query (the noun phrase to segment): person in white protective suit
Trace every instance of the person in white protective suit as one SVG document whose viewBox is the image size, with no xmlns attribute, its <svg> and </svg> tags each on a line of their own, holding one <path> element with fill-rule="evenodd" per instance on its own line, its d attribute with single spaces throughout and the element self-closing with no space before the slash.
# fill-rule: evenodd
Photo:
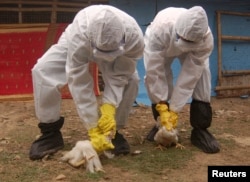
<svg viewBox="0 0 250 182">
<path fill-rule="evenodd" d="M 211 82 L 211 78 L 209 66 L 209 57 L 213 49 L 213 36 L 208 24 L 208 19 L 205 10 L 199 6 L 195 6 L 190 9 L 171 7 L 164 9 L 158 13 L 151 24 L 147 28 L 144 38 L 145 45 L 144 54 L 144 63 L 146 72 L 145 79 L 145 85 L 150 99 L 152 103 L 152 111 L 155 121 L 159 116 L 161 124 L 168 130 L 175 129 L 178 123 L 178 114 L 191 97 L 192 99 L 190 110 L 190 123 L 193 128 L 191 134 L 191 140 L 192 144 L 207 153 L 214 153 L 219 152 L 219 145 L 217 141 L 211 133 L 206 129 L 211 125 L 212 119 L 212 111 L 210 103 Z M 182 67 L 175 85 L 173 83 L 173 75 L 171 65 L 176 57 L 179 60 Z M 156 125 L 147 136 L 147 140 L 154 141 L 154 137 L 158 130 Z"/>
<path fill-rule="evenodd" d="M 136 68 L 137 60 L 143 56 L 144 43 L 142 31 L 134 18 L 122 11 L 114 7 L 107 5 L 92 5 L 78 12 L 73 21 L 65 30 L 62 34 L 57 43 L 52 46 L 38 61 L 32 70 L 32 74 L 34 90 L 34 98 L 36 115 L 39 121 L 38 127 L 40 128 L 42 135 L 32 143 L 30 150 L 29 156 L 31 160 L 42 159 L 45 155 L 54 153 L 65 146 L 60 129 L 62 128 L 65 119 L 60 114 L 61 95 L 60 90 L 64 85 L 68 84 L 71 93 L 77 109 L 79 116 L 87 130 L 90 141 L 97 153 L 107 150 L 111 150 L 115 155 L 130 153 L 129 145 L 123 135 L 117 132 L 126 124 L 130 110 L 137 96 L 138 90 L 139 77 Z M 89 63 L 92 61 L 96 62 L 102 75 L 105 86 L 102 97 L 102 102 L 99 113 L 97 100 L 93 90 L 93 80 L 89 72 Z"/>
</svg>

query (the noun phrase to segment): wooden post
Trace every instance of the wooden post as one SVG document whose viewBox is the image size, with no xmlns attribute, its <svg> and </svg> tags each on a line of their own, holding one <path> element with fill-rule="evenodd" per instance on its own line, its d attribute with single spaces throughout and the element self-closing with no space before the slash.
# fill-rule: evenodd
<svg viewBox="0 0 250 182">
<path fill-rule="evenodd" d="M 57 0 L 53 0 L 52 6 L 51 17 L 51 23 L 56 23 L 57 21 Z"/>
<path fill-rule="evenodd" d="M 18 5 L 18 10 L 19 8 L 18 15 L 18 20 L 19 24 L 22 24 L 22 4 L 21 0 L 19 0 Z"/>
<path fill-rule="evenodd" d="M 219 85 L 221 85 L 222 79 L 222 71 L 221 67 L 222 63 L 222 50 L 221 45 L 222 47 L 221 38 L 221 15 L 218 11 L 217 13 L 217 33 L 218 39 L 217 37 L 218 43 L 217 41 L 218 45 L 218 81 Z"/>
</svg>

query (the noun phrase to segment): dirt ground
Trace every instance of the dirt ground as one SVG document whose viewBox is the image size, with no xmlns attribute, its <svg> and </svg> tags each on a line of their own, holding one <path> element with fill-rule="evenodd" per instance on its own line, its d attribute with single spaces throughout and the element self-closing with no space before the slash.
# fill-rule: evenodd
<svg viewBox="0 0 250 182">
<path fill-rule="evenodd" d="M 77 169 L 59 161 L 63 151 L 71 149 L 78 140 L 87 139 L 86 131 L 78 116 L 72 100 L 63 100 L 62 105 L 62 114 L 65 118 L 65 123 L 62 131 L 65 143 L 65 148 L 47 159 L 40 161 L 31 161 L 28 157 L 29 148 L 32 142 L 39 133 L 37 126 L 37 120 L 35 116 L 33 101 L 8 101 L 0 102 L 0 182 L 6 182 L 23 181 L 27 182 L 34 181 L 100 181 L 125 181 L 129 182 L 136 181 L 150 181 L 197 182 L 207 181 L 207 166 L 212 165 L 250 165 L 250 98 L 245 99 L 239 98 L 231 98 L 221 99 L 213 98 L 211 103 L 213 110 L 213 123 L 209 130 L 213 133 L 220 143 L 221 151 L 216 154 L 206 154 L 191 145 L 190 141 L 189 104 L 186 105 L 179 116 L 179 123 L 178 127 L 180 134 L 180 142 L 186 147 L 182 151 L 173 147 L 169 149 L 159 150 L 155 149 L 156 144 L 144 140 L 147 133 L 154 124 L 150 106 L 141 105 L 138 107 L 133 107 L 129 118 L 128 125 L 121 131 L 127 139 L 131 146 L 131 152 L 138 150 L 142 153 L 135 156 L 133 155 L 121 156 L 110 159 L 101 158 L 106 173 L 95 175 L 88 174 L 83 167 Z"/>
</svg>

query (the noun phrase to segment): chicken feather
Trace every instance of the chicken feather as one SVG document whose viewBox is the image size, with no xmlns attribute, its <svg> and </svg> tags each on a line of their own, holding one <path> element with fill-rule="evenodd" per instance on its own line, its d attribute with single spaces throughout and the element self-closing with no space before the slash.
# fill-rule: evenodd
<svg viewBox="0 0 250 182">
<path fill-rule="evenodd" d="M 156 143 L 162 146 L 166 147 L 170 147 L 174 145 L 177 147 L 175 148 L 179 148 L 181 149 L 185 148 L 184 146 L 179 143 L 178 142 L 178 130 L 176 129 L 168 130 L 163 126 L 161 126 L 156 134 L 155 133 L 154 139 Z M 160 148 L 159 145 L 158 148 Z"/>
</svg>

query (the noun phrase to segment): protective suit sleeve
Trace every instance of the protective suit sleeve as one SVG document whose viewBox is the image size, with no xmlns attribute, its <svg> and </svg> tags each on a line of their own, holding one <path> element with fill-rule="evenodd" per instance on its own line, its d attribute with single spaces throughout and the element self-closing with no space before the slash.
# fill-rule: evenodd
<svg viewBox="0 0 250 182">
<path fill-rule="evenodd" d="M 108 103 L 116 107 L 116 109 L 119 105 L 123 97 L 123 94 L 125 87 L 128 83 L 129 78 L 133 75 L 134 72 L 136 72 L 136 60 L 129 58 L 125 56 L 121 56 L 117 58 L 112 62 L 107 62 L 101 61 L 103 62 L 98 62 L 98 66 L 102 73 L 102 76 L 105 86 L 103 93 L 103 103 Z"/>
<path fill-rule="evenodd" d="M 188 54 L 187 55 L 182 61 L 183 61 L 182 68 L 177 80 L 171 99 L 170 107 L 172 111 L 178 112 L 181 110 L 188 100 L 192 95 L 194 90 L 206 67 L 209 67 L 209 57 L 213 49 L 213 38 L 211 32 L 209 31 L 207 36 L 202 44 L 199 49 L 193 51 Z M 208 85 L 210 84 L 209 82 Z"/>
<path fill-rule="evenodd" d="M 145 85 L 149 96 L 152 103 L 158 103 L 162 100 L 167 100 L 168 94 L 167 92 L 168 88 L 168 84 L 165 69 L 165 57 L 167 46 L 165 42 L 163 41 L 168 42 L 169 40 L 165 37 L 160 38 L 161 34 L 163 34 L 160 29 L 158 30 L 153 30 L 149 27 L 146 31 L 144 41 L 145 39 L 144 60 L 144 64 L 146 72 L 145 79 Z M 155 31 L 159 32 L 159 35 L 158 35 L 152 31 Z"/>
</svg>

